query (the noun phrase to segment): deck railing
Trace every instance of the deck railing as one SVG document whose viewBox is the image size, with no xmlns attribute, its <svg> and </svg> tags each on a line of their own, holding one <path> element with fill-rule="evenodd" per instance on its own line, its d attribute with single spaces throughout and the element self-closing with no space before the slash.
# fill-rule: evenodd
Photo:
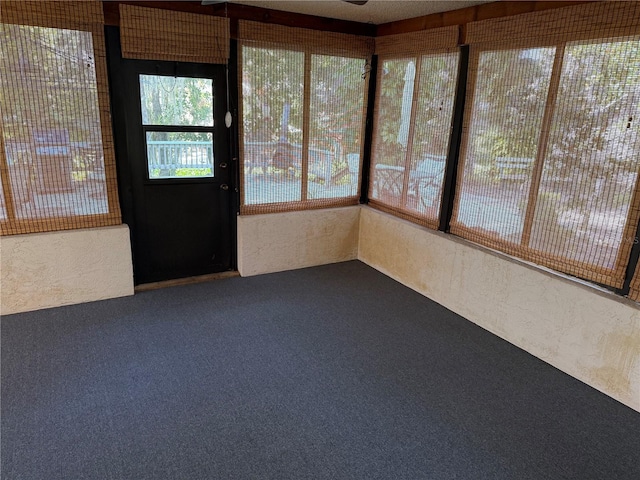
<svg viewBox="0 0 640 480">
<path fill-rule="evenodd" d="M 212 142 L 202 141 L 147 141 L 147 153 L 148 167 L 150 172 L 157 170 L 160 172 L 157 176 L 174 176 L 178 170 L 183 169 L 209 171 L 213 176 L 213 146 Z"/>
</svg>

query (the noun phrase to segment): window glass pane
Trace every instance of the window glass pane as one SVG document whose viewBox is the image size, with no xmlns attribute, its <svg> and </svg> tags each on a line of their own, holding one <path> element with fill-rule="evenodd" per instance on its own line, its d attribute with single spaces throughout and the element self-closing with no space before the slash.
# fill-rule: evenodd
<svg viewBox="0 0 640 480">
<path fill-rule="evenodd" d="M 408 186 L 410 198 L 414 199 L 407 206 L 434 220 L 438 219 L 442 192 L 442 187 L 448 150 L 455 94 L 459 54 L 454 53 L 422 57 L 422 62 L 415 123 L 419 128 L 415 128 L 411 158 L 411 172 Z"/>
<path fill-rule="evenodd" d="M 379 86 L 380 90 L 374 141 L 371 197 L 393 207 L 401 208 L 406 149 L 409 127 L 415 77 L 415 60 L 402 59 L 383 61 L 381 80 Z"/>
<path fill-rule="evenodd" d="M 434 221 L 438 219 L 454 103 L 458 61 L 458 53 L 441 54 L 424 56 L 419 59 L 388 60 L 383 62 L 374 146 L 374 160 L 372 197 L 391 207 L 415 214 Z M 415 126 L 411 137 L 411 125 Z M 415 81 L 420 82 L 416 90 Z M 406 173 L 407 165 L 409 169 L 408 177 Z"/>
<path fill-rule="evenodd" d="M 199 133 L 191 132 L 146 132 L 148 173 L 150 179 L 175 178 L 214 177 L 213 137 L 212 133 L 204 132 Z"/>
<path fill-rule="evenodd" d="M 640 160 L 640 41 L 636 39 L 607 43 L 569 44 L 565 49 L 561 79 L 535 212 L 530 243 L 533 248 L 570 259 L 610 268 L 614 268 L 618 250 L 622 241 Z"/>
<path fill-rule="evenodd" d="M 529 49 L 481 52 L 479 59 L 467 148 L 464 160 L 461 187 L 458 192 L 459 202 L 455 220 L 470 229 L 512 243 L 519 244 L 522 236 L 528 196 L 527 186 L 530 181 L 537 149 L 554 60 L 555 48 Z"/>
<path fill-rule="evenodd" d="M 363 110 L 365 81 L 362 77 L 364 60 L 330 56 L 313 55 L 311 65 L 311 96 L 310 113 L 308 195 L 309 199 L 357 196 L 360 159 L 361 135 L 363 124 Z"/>
<path fill-rule="evenodd" d="M 5 220 L 8 218 L 5 198 L 3 190 L 1 186 L 2 185 L 1 180 L 1 178 L 2 174 L 0 170 L 0 220 Z"/>
<path fill-rule="evenodd" d="M 0 24 L 0 42 L 2 49 L 0 60 L 0 100 L 6 156 L 12 188 L 13 202 L 17 219 L 31 219 L 108 213 L 102 141 L 96 82 L 94 53 L 91 33 L 60 29 Z"/>
<path fill-rule="evenodd" d="M 206 126 L 213 126 L 213 84 L 212 79 L 176 77 L 152 75 L 140 75 L 140 87 L 142 118 L 144 125 Z"/>
<path fill-rule="evenodd" d="M 304 77 L 304 53 L 284 50 L 242 47 L 242 75 L 243 115 L 244 179 L 243 192 L 245 205 L 301 201 L 301 173 Z"/>
</svg>

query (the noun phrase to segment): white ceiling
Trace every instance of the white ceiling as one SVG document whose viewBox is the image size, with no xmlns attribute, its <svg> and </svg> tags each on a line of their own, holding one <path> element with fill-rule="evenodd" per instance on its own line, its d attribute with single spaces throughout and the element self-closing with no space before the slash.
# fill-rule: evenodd
<svg viewBox="0 0 640 480">
<path fill-rule="evenodd" d="M 291 12 L 300 13 L 338 19 L 355 21 L 365 23 L 380 24 L 447 11 L 454 10 L 485 3 L 489 3 L 496 0 L 405 0 L 401 1 L 389 0 L 370 0 L 364 5 L 360 6 L 337 0 L 299 0 L 295 1 L 269 0 L 231 0 L 230 3 L 241 4 Z"/>
</svg>

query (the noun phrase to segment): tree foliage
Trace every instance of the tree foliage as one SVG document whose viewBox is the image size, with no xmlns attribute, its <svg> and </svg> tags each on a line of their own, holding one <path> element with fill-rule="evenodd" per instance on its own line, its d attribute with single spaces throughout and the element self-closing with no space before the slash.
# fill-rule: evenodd
<svg viewBox="0 0 640 480">
<path fill-rule="evenodd" d="M 411 64 L 417 65 L 417 58 L 409 59 L 387 60 L 383 62 L 381 81 L 379 85 L 380 91 L 378 98 L 375 140 L 375 163 L 393 165 L 404 165 L 408 146 L 400 142 L 399 133 L 404 120 L 406 126 L 410 123 L 415 124 L 413 140 L 413 163 L 418 162 L 423 155 L 446 155 L 448 145 L 456 82 L 458 55 L 454 53 L 424 56 L 421 59 L 421 67 L 413 80 L 405 80 Z M 409 99 L 414 103 L 408 118 L 402 118 L 403 106 Z M 413 98 L 413 93 L 407 96 L 407 87 L 409 92 L 415 92 L 414 82 L 418 82 L 417 98 Z M 410 112 L 405 108 L 406 116 Z"/>
<path fill-rule="evenodd" d="M 555 48 L 537 48 L 524 50 L 507 50 L 482 52 L 479 59 L 472 115 L 472 124 L 469 135 L 469 149 L 465 165 L 468 173 L 477 165 L 493 165 L 497 157 L 535 158 L 552 71 Z"/>
<path fill-rule="evenodd" d="M 34 129 L 67 129 L 72 141 L 99 142 L 101 138 L 93 46 L 91 33 L 60 29 L 0 24 L 0 70 L 0 105 L 5 139 L 12 141 L 28 142 Z"/>
<path fill-rule="evenodd" d="M 302 144 L 305 54 L 301 52 L 274 49 L 243 47 L 243 122 L 245 142 L 276 142 L 284 135 L 289 143 Z M 323 55 L 311 55 L 309 123 L 309 136 L 311 144 L 319 148 L 331 148 L 338 141 L 348 152 L 359 152 L 362 126 L 365 80 L 361 77 L 365 60 Z M 289 114 L 284 133 L 282 126 L 285 105 L 289 105 Z"/>
<path fill-rule="evenodd" d="M 289 104 L 290 110 L 287 126 L 288 139 L 294 143 L 301 143 L 301 138 L 303 114 L 304 56 L 302 52 L 262 48 L 242 47 L 243 68 L 243 125 L 246 142 L 276 142 L 281 134 L 281 122 L 285 104 Z"/>
<path fill-rule="evenodd" d="M 213 126 L 213 87 L 211 79 L 201 78 L 192 78 L 149 75 L 140 75 L 140 89 L 143 124 L 150 125 L 199 126 Z"/>
<path fill-rule="evenodd" d="M 565 52 L 558 97 L 547 157 L 548 169 L 556 173 L 568 174 L 574 172 L 578 175 L 594 177 L 606 177 L 614 171 L 636 172 L 638 167 L 639 142 L 637 121 L 632 120 L 638 116 L 640 100 L 640 42 L 636 40 L 605 43 L 579 44 L 568 46 Z"/>
</svg>

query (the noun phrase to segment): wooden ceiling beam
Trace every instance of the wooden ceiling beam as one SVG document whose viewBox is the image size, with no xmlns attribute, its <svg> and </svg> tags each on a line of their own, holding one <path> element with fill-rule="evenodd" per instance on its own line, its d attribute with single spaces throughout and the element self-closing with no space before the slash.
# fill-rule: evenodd
<svg viewBox="0 0 640 480">
<path fill-rule="evenodd" d="M 201 14 L 223 17 L 227 16 L 234 20 L 248 20 L 294 27 L 374 37 L 376 33 L 376 25 L 370 24 L 322 17 L 274 10 L 263 8 L 230 3 L 224 3 L 209 5 L 203 5 L 198 1 L 138 1 L 116 0 L 103 0 L 103 8 L 106 25 L 119 26 L 119 5 L 123 4 Z M 231 34 L 232 38 L 237 38 L 234 25 L 233 21 Z"/>
<path fill-rule="evenodd" d="M 376 36 L 381 36 L 418 31 L 441 27 L 458 25 L 463 27 L 462 31 L 464 32 L 464 26 L 468 23 L 475 21 L 515 15 L 585 3 L 589 3 L 589 0 L 580 1 L 500 1 L 444 12 L 378 25 L 376 31 Z"/>
<path fill-rule="evenodd" d="M 125 4 L 217 16 L 227 16 L 233 20 L 249 20 L 265 23 L 366 36 L 370 37 L 412 32 L 454 25 L 460 26 L 460 44 L 465 43 L 466 24 L 475 21 L 509 16 L 585 3 L 589 3 L 594 0 L 550 1 L 546 0 L 526 1 L 500 1 L 378 25 L 329 18 L 281 11 L 230 3 L 224 3 L 202 6 L 200 1 L 145 1 L 123 0 L 103 0 L 103 7 L 106 25 L 119 26 L 119 4 Z M 237 22 L 231 21 L 231 37 L 237 39 Z"/>
</svg>

